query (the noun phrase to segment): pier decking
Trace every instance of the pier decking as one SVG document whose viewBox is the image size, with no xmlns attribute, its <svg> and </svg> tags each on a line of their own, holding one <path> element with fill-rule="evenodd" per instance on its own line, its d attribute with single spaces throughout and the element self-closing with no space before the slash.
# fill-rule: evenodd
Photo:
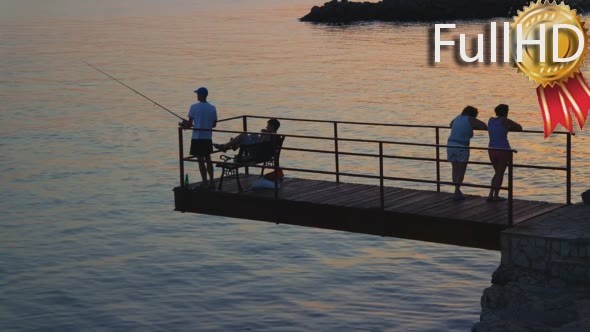
<svg viewBox="0 0 590 332">
<path fill-rule="evenodd" d="M 297 160 L 307 160 L 303 167 L 277 161 L 267 171 L 282 169 L 289 174 L 318 174 L 332 181 L 306 179 L 293 177 L 284 180 L 278 190 L 268 189 L 252 190 L 250 185 L 258 176 L 249 175 L 247 166 L 240 175 L 244 190 L 240 192 L 236 180 L 227 177 L 221 190 L 200 189 L 199 183 L 186 186 L 184 162 L 195 162 L 197 158 L 184 155 L 183 130 L 204 130 L 178 128 L 179 152 L 179 186 L 174 188 L 175 210 L 339 230 L 496 250 L 500 250 L 500 232 L 505 229 L 571 203 L 571 134 L 567 132 L 553 132 L 565 136 L 565 166 L 509 163 L 506 174 L 506 186 L 500 188 L 509 199 L 499 202 L 487 202 L 486 197 L 469 196 L 463 201 L 453 202 L 452 194 L 442 191 L 442 186 L 454 186 L 454 183 L 441 179 L 441 164 L 449 162 L 442 156 L 447 147 L 440 141 L 448 126 L 396 124 L 286 118 L 278 119 L 290 123 L 286 127 L 296 132 L 294 124 L 302 123 L 325 127 L 313 129 L 322 135 L 279 134 L 287 139 L 281 150 L 285 153 L 297 153 Z M 516 199 L 514 195 L 514 172 L 522 169 L 548 170 L 565 174 L 565 204 Z M 424 137 L 431 137 L 435 142 L 427 143 L 341 137 L 341 127 L 351 128 L 372 127 L 411 128 Z M 424 165 L 426 172 L 432 171 L 431 176 L 411 176 L 413 172 L 390 172 L 385 166 L 395 160 L 413 161 Z M 216 133 L 235 134 L 248 133 L 249 119 L 261 121 L 269 117 L 242 115 L 217 121 L 224 122 L 242 120 L 242 131 L 213 129 Z M 373 169 L 353 170 L 342 171 L 343 158 L 366 158 L 364 164 L 373 165 Z M 392 183 L 416 183 L 433 185 L 431 191 L 386 186 Z M 413 147 L 431 150 L 425 155 L 405 154 L 390 147 Z M 461 188 L 491 188 L 487 177 L 479 183 L 463 183 Z M 378 185 L 346 183 L 340 178 L 378 181 Z M 317 163 L 317 155 L 333 156 L 333 164 Z M 470 150 L 498 150 L 493 148 L 470 146 Z M 520 134 L 542 134 L 542 131 L 526 130 Z M 316 147 L 314 142 L 329 142 L 328 147 Z M 259 172 L 261 165 L 250 165 L 254 174 Z M 488 162 L 469 161 L 474 165 L 492 165 Z M 354 149 L 348 144 L 363 144 L 363 149 Z M 514 157 L 515 150 L 508 150 Z M 302 140 L 311 143 L 303 145 Z"/>
<path fill-rule="evenodd" d="M 222 190 L 199 189 L 199 183 L 190 185 L 188 189 L 175 187 L 175 210 L 185 212 L 191 212 L 339 230 L 481 248 L 499 250 L 500 232 L 508 227 L 508 201 L 489 202 L 483 197 L 469 195 L 465 201 L 453 201 L 450 193 L 399 188 L 395 187 L 385 187 L 383 211 L 380 207 L 380 186 L 294 178 L 289 178 L 282 182 L 279 191 L 279 198 L 275 199 L 274 190 L 264 189 L 250 189 L 250 185 L 258 176 L 241 174 L 244 191 L 238 191 L 236 180 L 224 182 Z M 514 225 L 566 205 L 562 204 L 515 199 L 513 205 Z"/>
</svg>

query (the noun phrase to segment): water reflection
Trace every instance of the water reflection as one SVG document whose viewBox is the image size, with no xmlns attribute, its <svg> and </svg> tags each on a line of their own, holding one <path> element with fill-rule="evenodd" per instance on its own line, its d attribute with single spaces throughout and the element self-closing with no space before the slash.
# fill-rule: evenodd
<svg viewBox="0 0 590 332">
<path fill-rule="evenodd" d="M 107 329 L 172 330 L 190 329 L 213 330 L 277 330 L 287 325 L 299 330 L 467 330 L 479 314 L 479 297 L 499 259 L 499 253 L 360 235 L 172 212 L 171 188 L 177 181 L 176 119 L 89 68 L 80 59 L 91 62 L 181 115 L 194 100 L 193 88 L 206 84 L 222 118 L 245 114 L 337 120 L 446 125 L 467 104 L 475 104 L 484 120 L 501 101 L 510 105 L 512 117 L 527 128 L 542 128 L 533 86 L 508 67 L 464 67 L 449 61 L 433 67 L 428 65 L 427 27 L 411 24 L 398 25 L 374 23 L 341 28 L 304 24 L 297 21 L 316 1 L 306 0 L 285 4 L 269 0 L 243 1 L 171 1 L 161 10 L 161 2 L 130 0 L 119 7 L 113 1 L 86 3 L 80 11 L 62 10 L 74 2 L 61 0 L 41 5 L 31 1 L 2 3 L 0 80 L 2 107 L 0 114 L 0 193 L 3 296 L 0 313 L 3 330 L 86 330 L 102 326 Z M 562 138 L 511 134 L 512 145 L 519 150 L 518 161 L 563 165 Z M 556 200 L 563 196 L 560 175 L 523 170 L 516 175 L 517 197 Z M 342 126 L 341 137 L 431 142 L 435 134 L 416 130 Z M 588 187 L 590 157 L 587 129 L 574 137 L 574 199 Z M 386 163 L 387 175 L 432 176 L 433 165 L 397 160 Z M 284 155 L 285 166 L 333 168 L 332 157 L 290 152 Z M 283 133 L 326 136 L 333 134 L 331 126 L 298 126 L 287 122 L 280 128 Z M 342 169 L 375 174 L 377 164 L 363 158 L 342 158 Z M 492 172 L 489 165 L 469 167 L 466 182 L 488 182 Z M 386 153 L 433 157 L 432 150 L 390 146 Z M 331 142 L 292 139 L 286 145 L 333 149 Z M 377 147 L 369 144 L 342 144 L 345 150 L 374 153 Z M 486 146 L 487 136 L 477 132 L 473 145 Z M 241 123 L 224 123 L 221 129 L 241 129 Z M 448 180 L 451 172 L 445 163 L 441 174 Z M 465 22 L 468 30 L 479 31 L 477 24 Z M 486 154 L 474 154 L 474 160 L 487 161 Z M 263 128 L 263 122 L 253 121 L 252 129 Z M 214 140 L 224 141 L 231 136 L 218 134 Z M 14 17 L 6 16 L 18 4 Z M 196 170 L 187 170 L 196 179 Z"/>
</svg>

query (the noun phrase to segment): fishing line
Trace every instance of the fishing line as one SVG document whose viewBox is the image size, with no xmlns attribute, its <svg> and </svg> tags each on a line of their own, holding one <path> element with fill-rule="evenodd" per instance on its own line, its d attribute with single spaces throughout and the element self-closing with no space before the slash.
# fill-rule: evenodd
<svg viewBox="0 0 590 332">
<path fill-rule="evenodd" d="M 121 81 L 110 75 L 104 71 L 83 60 L 81 60 L 89 66 L 105 75 L 115 81 L 126 87 L 136 93 L 163 109 L 171 114 L 184 121 L 186 121 L 185 119 L 153 100 Z"/>
</svg>

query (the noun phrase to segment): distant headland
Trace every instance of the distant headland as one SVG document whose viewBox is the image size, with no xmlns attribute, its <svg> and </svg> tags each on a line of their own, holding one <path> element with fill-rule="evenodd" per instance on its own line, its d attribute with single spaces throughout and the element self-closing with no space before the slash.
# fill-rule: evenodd
<svg viewBox="0 0 590 332">
<path fill-rule="evenodd" d="M 424 21 L 470 19 L 485 19 L 499 17 L 510 17 L 516 15 L 517 11 L 529 4 L 531 0 L 398 0 L 383 0 L 377 3 L 367 2 L 350 2 L 346 0 L 332 0 L 321 6 L 314 6 L 309 13 L 300 19 L 302 21 L 324 23 L 346 23 L 360 21 Z M 581 14 L 584 10 L 590 8 L 590 0 L 572 0 L 564 2 Z"/>
</svg>

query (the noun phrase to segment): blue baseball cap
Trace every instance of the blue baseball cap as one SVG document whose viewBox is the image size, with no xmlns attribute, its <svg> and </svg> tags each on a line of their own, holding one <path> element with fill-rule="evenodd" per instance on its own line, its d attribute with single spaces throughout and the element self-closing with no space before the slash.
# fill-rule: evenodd
<svg viewBox="0 0 590 332">
<path fill-rule="evenodd" d="M 203 87 L 199 87 L 201 88 L 195 89 L 197 90 L 193 91 L 199 95 L 203 96 L 207 96 L 208 95 L 208 91 L 207 88 Z"/>
</svg>

